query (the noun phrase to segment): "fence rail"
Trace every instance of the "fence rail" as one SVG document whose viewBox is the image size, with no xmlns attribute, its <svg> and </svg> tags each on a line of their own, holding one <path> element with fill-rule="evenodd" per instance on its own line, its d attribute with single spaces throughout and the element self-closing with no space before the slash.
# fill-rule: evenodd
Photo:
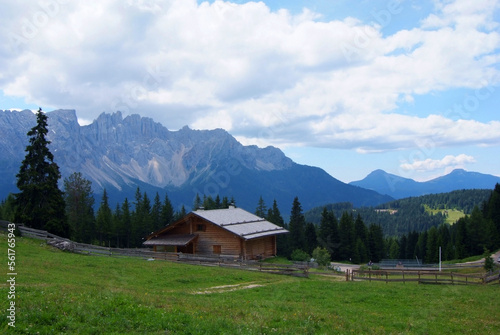
<svg viewBox="0 0 500 335">
<path fill-rule="evenodd" d="M 417 282 L 420 284 L 441 284 L 464 285 L 486 284 L 498 281 L 500 281 L 500 271 L 490 272 L 486 274 L 465 274 L 453 272 L 446 272 L 422 270 L 352 270 L 346 275 L 346 279 L 351 281 L 360 280 L 391 282 Z"/>
<path fill-rule="evenodd" d="M 308 277 L 309 266 L 296 263 L 292 265 L 264 263 L 256 261 L 242 260 L 238 256 L 228 255 L 197 255 L 181 253 L 165 252 L 156 252 L 149 249 L 131 248 L 113 248 L 75 242 L 68 239 L 57 236 L 46 231 L 30 228 L 20 224 L 16 224 L 17 229 L 21 232 L 21 236 L 44 240 L 48 243 L 51 242 L 67 242 L 65 249 L 71 252 L 95 256 L 132 257 L 138 257 L 150 260 L 162 260 L 209 266 L 215 266 L 257 271 L 275 274 L 288 275 L 302 277 Z M 6 230 L 9 222 L 0 220 L 0 230 Z"/>
</svg>

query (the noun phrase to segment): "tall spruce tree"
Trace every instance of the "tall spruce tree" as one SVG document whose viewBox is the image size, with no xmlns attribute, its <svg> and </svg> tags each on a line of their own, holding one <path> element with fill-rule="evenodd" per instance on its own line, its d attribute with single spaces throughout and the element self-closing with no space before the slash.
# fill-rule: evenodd
<svg viewBox="0 0 500 335">
<path fill-rule="evenodd" d="M 305 224 L 306 226 L 305 218 L 302 212 L 302 208 L 297 196 L 295 197 L 293 203 L 290 217 L 289 228 L 289 243 L 290 251 L 292 252 L 298 249 L 305 251 Z"/>
<path fill-rule="evenodd" d="M 65 212 L 65 204 L 62 191 L 58 187 L 58 181 L 61 176 L 58 165 L 54 161 L 54 157 L 47 146 L 51 143 L 46 138 L 48 131 L 47 117 L 40 108 L 37 114 L 37 125 L 30 130 L 27 134 L 29 137 L 29 143 L 26 148 L 26 155 L 21 165 L 17 178 L 17 186 L 20 191 L 16 196 L 16 206 L 17 206 L 15 218 L 17 222 L 23 223 L 33 228 L 44 229 L 63 237 L 70 237 L 70 231 Z"/>
<path fill-rule="evenodd" d="M 76 172 L 64 179 L 64 195 L 66 206 L 66 212 L 68 220 L 68 223 L 71 229 L 71 239 L 78 242 L 91 243 L 94 236 L 94 209 L 93 211 L 94 199 L 91 185 L 91 181 L 84 178 L 80 172 Z"/>
<path fill-rule="evenodd" d="M 110 241 L 111 237 L 113 218 L 112 211 L 110 207 L 108 202 L 108 198 L 106 189 L 104 189 L 99 209 L 98 208 L 96 219 L 96 228 L 98 235 L 100 245 L 110 245 Z"/>
<path fill-rule="evenodd" d="M 267 208 L 263 199 L 261 195 L 258 202 L 258 205 L 255 211 L 255 215 L 256 215 L 262 218 L 265 218 L 267 212 Z"/>
</svg>

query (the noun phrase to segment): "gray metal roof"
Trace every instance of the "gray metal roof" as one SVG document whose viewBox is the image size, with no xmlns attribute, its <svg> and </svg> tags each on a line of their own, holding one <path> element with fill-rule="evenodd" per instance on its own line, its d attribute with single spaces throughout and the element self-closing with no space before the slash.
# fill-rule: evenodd
<svg viewBox="0 0 500 335">
<path fill-rule="evenodd" d="M 241 237 L 247 240 L 265 236 L 287 233 L 289 232 L 287 230 L 240 208 L 231 207 L 227 209 L 209 210 L 199 210 L 192 212 L 192 213 Z"/>
</svg>

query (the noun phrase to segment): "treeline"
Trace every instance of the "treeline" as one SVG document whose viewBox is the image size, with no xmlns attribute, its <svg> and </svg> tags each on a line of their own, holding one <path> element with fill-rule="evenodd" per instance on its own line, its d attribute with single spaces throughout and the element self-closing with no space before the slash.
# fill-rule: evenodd
<svg viewBox="0 0 500 335">
<path fill-rule="evenodd" d="M 290 233 L 286 235 L 280 235 L 277 239 L 278 255 L 290 258 L 294 260 L 309 260 L 317 248 L 327 251 L 333 261 L 350 261 L 354 263 L 360 263 L 369 261 L 378 262 L 384 257 L 384 237 L 380 225 L 373 224 L 367 227 L 359 214 L 356 218 L 345 210 L 338 221 L 334 210 L 329 210 L 325 207 L 322 212 L 319 227 L 311 222 L 306 222 L 298 197 L 293 200 L 289 223 L 284 223 L 275 200 L 271 209 L 267 210 L 264 201 L 260 198 L 255 214 L 265 218 L 269 221 L 286 228 Z"/>
<path fill-rule="evenodd" d="M 387 243 L 389 251 L 389 258 L 412 259 L 417 258 L 428 263 L 436 263 L 439 259 L 439 247 L 441 247 L 441 259 L 446 260 L 461 259 L 477 255 L 483 254 L 485 250 L 492 251 L 500 248 L 500 186 L 498 183 L 493 191 L 489 191 L 489 198 L 480 206 L 475 206 L 470 214 L 460 219 L 454 225 L 442 224 L 437 227 L 433 227 L 426 231 L 422 232 L 412 232 L 397 238 L 388 239 Z"/>
<path fill-rule="evenodd" d="M 360 214 L 366 222 L 379 225 L 382 229 L 385 236 L 402 236 L 411 232 L 421 232 L 429 230 L 432 227 L 437 227 L 445 222 L 446 216 L 441 213 L 431 214 L 424 209 L 426 205 L 434 209 L 458 209 L 469 215 L 475 206 L 479 206 L 487 200 L 492 190 L 460 190 L 447 193 L 426 195 L 417 197 L 412 197 L 393 201 L 376 207 L 354 208 L 351 203 L 343 203 L 331 204 L 326 206 L 327 210 L 333 211 L 336 216 L 340 217 L 345 210 L 355 215 Z M 305 213 L 307 220 L 319 225 L 323 208 L 317 207 Z"/>
<path fill-rule="evenodd" d="M 471 214 L 473 209 L 487 201 L 491 193 L 491 190 L 485 189 L 474 189 L 470 190 L 460 190 L 444 193 L 424 195 L 423 196 L 406 198 L 393 201 L 386 203 L 375 208 L 396 209 L 421 206 L 426 205 L 434 209 L 457 209 L 461 210 L 466 214 Z"/>
</svg>

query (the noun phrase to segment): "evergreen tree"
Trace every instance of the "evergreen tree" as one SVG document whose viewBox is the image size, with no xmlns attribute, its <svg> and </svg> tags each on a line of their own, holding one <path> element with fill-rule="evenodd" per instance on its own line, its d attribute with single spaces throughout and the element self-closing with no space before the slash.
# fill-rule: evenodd
<svg viewBox="0 0 500 335">
<path fill-rule="evenodd" d="M 71 239 L 77 242 L 87 243 L 91 243 L 94 236 L 94 198 L 90 181 L 82 177 L 81 172 L 76 172 L 64 179 L 64 197 L 66 205 L 66 213 L 71 232 Z"/>
<path fill-rule="evenodd" d="M 486 244 L 487 244 L 485 240 L 488 239 L 487 233 L 488 233 L 484 223 L 485 223 L 484 217 L 478 207 L 476 206 L 473 210 L 467 221 L 467 227 L 468 243 L 467 247 L 469 255 L 481 255 Z"/>
<path fill-rule="evenodd" d="M 142 242 L 145 237 L 149 235 L 153 232 L 153 225 L 151 212 L 152 208 L 151 203 L 148 196 L 146 192 L 144 192 L 142 200 L 142 212 L 141 210 L 142 218 L 142 224 L 140 229 L 139 236 L 137 236 L 138 244 L 138 246 L 142 246 Z"/>
<path fill-rule="evenodd" d="M 267 208 L 263 199 L 261 195 L 258 202 L 258 205 L 255 211 L 255 215 L 256 215 L 262 218 L 265 218 L 267 212 Z"/>
<path fill-rule="evenodd" d="M 286 229 L 287 227 L 279 210 L 276 199 L 274 199 L 272 208 L 269 208 L 266 218 L 268 221 Z M 277 251 L 277 255 L 284 256 L 288 256 L 290 253 L 288 246 L 288 236 L 285 234 L 280 234 L 276 237 Z"/>
<path fill-rule="evenodd" d="M 28 146 L 26 148 L 26 155 L 21 165 L 17 178 L 17 186 L 20 191 L 16 196 L 16 210 L 15 221 L 37 229 L 44 229 L 63 237 L 70 237 L 70 230 L 65 213 L 65 205 L 62 191 L 58 187 L 58 181 L 61 177 L 58 165 L 54 162 L 54 158 L 48 147 L 50 143 L 46 138 L 48 131 L 47 126 L 47 117 L 40 108 L 37 114 L 37 125 L 26 134 L 30 137 Z"/>
<path fill-rule="evenodd" d="M 151 209 L 151 229 L 153 232 L 163 227 L 161 220 L 161 212 L 162 206 L 159 194 L 157 191 L 155 197 L 153 201 L 153 205 Z"/>
<path fill-rule="evenodd" d="M 399 246 L 398 242 L 396 238 L 391 238 L 393 239 L 388 240 L 389 244 L 389 257 L 392 259 L 398 259 L 399 253 Z"/>
<path fill-rule="evenodd" d="M 296 249 L 304 250 L 305 246 L 305 218 L 302 212 L 302 208 L 297 196 L 295 197 L 293 203 L 290 217 L 289 228 L 289 246 L 291 251 L 298 250 Z"/>
<path fill-rule="evenodd" d="M 485 205 L 485 210 L 483 211 L 485 219 L 490 220 L 493 228 L 492 232 L 491 241 L 491 249 L 494 250 L 500 248 L 500 184 L 497 183 L 494 189 Z"/>
<path fill-rule="evenodd" d="M 131 218 L 130 205 L 127 198 L 126 197 L 123 203 L 122 202 L 121 211 L 121 226 L 123 230 L 123 246 L 129 248 L 131 243 L 131 222 L 132 222 Z"/>
<path fill-rule="evenodd" d="M 353 217 L 346 211 L 344 211 L 341 217 L 339 224 L 339 233 L 340 241 L 339 252 L 339 256 L 340 260 L 347 260 L 352 261 L 353 254 L 354 250 L 354 226 Z"/>
<path fill-rule="evenodd" d="M 416 232 L 414 231 L 410 233 L 409 232 L 406 247 L 406 257 L 404 258 L 411 259 L 415 259 L 415 250 L 418 240 L 418 236 L 420 235 Z"/>
<path fill-rule="evenodd" d="M 285 227 L 285 224 L 278 207 L 276 199 L 275 201 L 274 199 L 272 208 L 269 209 L 268 212 L 266 219 L 270 222 L 271 222 L 281 227 Z"/>
<path fill-rule="evenodd" d="M 174 212 L 173 207 L 167 194 L 166 193 L 165 197 L 161 210 L 161 227 L 158 228 L 164 227 L 172 223 L 174 219 Z"/>
<path fill-rule="evenodd" d="M 112 223 L 112 212 L 109 206 L 107 192 L 104 188 L 100 206 L 97 212 L 96 221 L 96 226 L 100 245 L 109 245 L 110 243 Z"/>
<path fill-rule="evenodd" d="M 432 228 L 428 230 L 427 235 L 427 241 L 426 254 L 425 261 L 428 263 L 437 263 L 439 260 L 439 254 L 438 235 L 437 228 L 435 227 L 430 227 Z"/>
<path fill-rule="evenodd" d="M 143 195 L 141 192 L 139 187 L 137 187 L 135 194 L 133 205 L 134 203 L 134 209 L 131 214 L 131 219 L 130 240 L 130 247 L 140 247 L 143 231 L 144 216 Z"/>
<path fill-rule="evenodd" d="M 187 213 L 184 205 L 183 204 L 180 210 L 174 214 L 173 222 L 177 221 L 183 218 Z"/>
<path fill-rule="evenodd" d="M 227 197 L 225 197 L 227 196 L 223 197 L 221 205 L 221 209 L 222 208 L 224 209 L 229 207 L 229 201 Z"/>
<path fill-rule="evenodd" d="M 331 256 L 332 260 L 338 258 L 339 239 L 338 228 L 338 224 L 337 220 L 333 211 L 328 211 L 326 207 L 324 207 L 322 212 L 318 235 L 318 241 L 319 245 L 327 250 Z"/>
<path fill-rule="evenodd" d="M 316 229 L 314 224 L 310 222 L 308 222 L 305 227 L 305 233 L 304 231 L 305 239 L 305 246 L 304 251 L 310 255 L 311 255 L 314 249 L 318 246 Z"/>
<path fill-rule="evenodd" d="M 16 212 L 15 203 L 16 202 L 15 197 L 13 194 L 9 194 L 5 200 L 2 200 L 0 207 L 0 219 L 5 220 L 10 222 L 14 222 L 15 220 L 15 216 Z"/>
<path fill-rule="evenodd" d="M 122 214 L 120 204 L 119 206 L 118 202 L 112 215 L 112 226 L 110 239 L 112 240 L 112 244 L 114 244 L 114 247 L 119 248 L 123 246 L 124 235 L 123 228 Z"/>
<path fill-rule="evenodd" d="M 192 210 L 195 211 L 199 209 L 202 206 L 202 202 L 200 197 L 198 193 L 197 193 L 194 201 Z"/>
<path fill-rule="evenodd" d="M 369 239 L 368 247 L 371 260 L 372 261 L 377 263 L 381 261 L 384 257 L 384 244 L 383 233 L 382 229 L 379 225 L 371 224 L 369 228 L 369 236 L 368 241 Z"/>
<path fill-rule="evenodd" d="M 454 259 L 463 259 L 468 256 L 467 249 L 467 225 L 468 217 L 464 217 L 459 219 L 452 227 L 452 239 L 454 246 Z"/>
</svg>

